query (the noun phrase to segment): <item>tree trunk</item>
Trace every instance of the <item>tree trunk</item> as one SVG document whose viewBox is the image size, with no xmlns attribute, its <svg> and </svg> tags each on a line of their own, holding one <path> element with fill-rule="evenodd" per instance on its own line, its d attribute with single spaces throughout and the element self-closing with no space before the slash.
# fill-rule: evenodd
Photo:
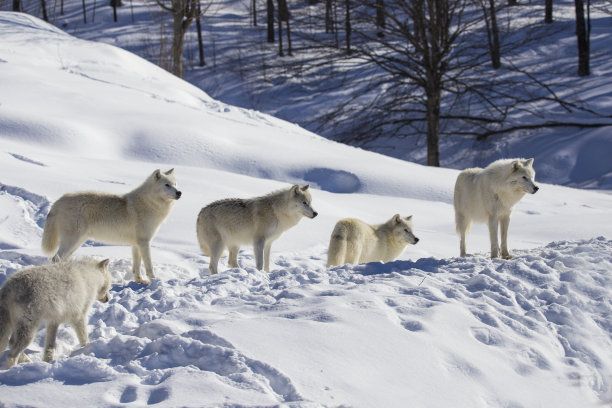
<svg viewBox="0 0 612 408">
<path fill-rule="evenodd" d="M 183 67 L 182 54 L 184 38 L 182 26 L 183 20 L 183 13 L 177 13 L 173 15 L 173 39 L 171 51 L 173 72 L 174 75 L 180 78 L 183 78 Z"/>
<path fill-rule="evenodd" d="M 334 0 L 325 0 L 325 25 L 326 33 L 329 33 L 334 32 L 334 23 L 333 16 L 332 1 Z"/>
<path fill-rule="evenodd" d="M 345 14 L 346 39 L 347 54 L 351 54 L 352 53 L 351 46 L 351 38 L 352 30 L 350 16 L 350 0 L 345 0 L 346 13 Z"/>
<path fill-rule="evenodd" d="M 589 36 L 585 22 L 584 9 L 584 4 L 583 0 L 575 0 L 576 27 L 576 31 L 578 47 L 578 76 L 586 76 L 590 75 L 590 57 Z"/>
<path fill-rule="evenodd" d="M 275 11 L 274 4 L 273 0 L 267 0 L 267 42 L 270 43 L 274 43 L 275 39 L 274 28 L 274 13 Z"/>
<path fill-rule="evenodd" d="M 203 45 L 201 25 L 200 17 L 201 13 L 200 4 L 198 0 L 197 12 L 196 23 L 198 43 L 199 55 L 199 66 L 201 67 L 205 66 L 205 58 Z"/>
<path fill-rule="evenodd" d="M 44 21 L 49 21 L 48 18 L 47 10 L 46 5 L 46 0 L 41 0 L 41 5 L 43 16 Z"/>
<path fill-rule="evenodd" d="M 441 91 L 438 89 L 433 89 L 427 92 L 427 99 L 426 103 L 427 107 L 426 117 L 427 121 L 427 165 L 431 166 L 440 167 L 439 139 L 440 107 L 441 95 Z"/>
<path fill-rule="evenodd" d="M 553 0 L 545 0 L 545 23 L 550 24 L 553 22 Z"/>
<path fill-rule="evenodd" d="M 252 0 L 252 12 L 253 26 L 257 26 L 257 7 L 256 0 Z"/>
<path fill-rule="evenodd" d="M 87 23 L 86 12 L 86 7 L 85 0 L 82 0 L 83 16 L 85 25 Z"/>
<path fill-rule="evenodd" d="M 21 1 L 19 0 L 13 0 L 13 9 L 12 11 L 16 12 L 20 12 L 21 10 Z"/>
<path fill-rule="evenodd" d="M 278 0 L 278 28 L 279 48 L 279 56 L 284 56 L 283 48 L 282 31 L 282 26 L 281 1 L 283 0 Z"/>
<path fill-rule="evenodd" d="M 376 20 L 377 34 L 380 38 L 384 36 L 383 30 L 384 30 L 386 25 L 385 12 L 384 0 L 376 0 Z"/>
<path fill-rule="evenodd" d="M 491 21 L 491 34 L 490 45 L 492 66 L 495 70 L 501 67 L 500 54 L 499 29 L 496 17 L 495 0 L 489 0 L 490 13 Z"/>
</svg>

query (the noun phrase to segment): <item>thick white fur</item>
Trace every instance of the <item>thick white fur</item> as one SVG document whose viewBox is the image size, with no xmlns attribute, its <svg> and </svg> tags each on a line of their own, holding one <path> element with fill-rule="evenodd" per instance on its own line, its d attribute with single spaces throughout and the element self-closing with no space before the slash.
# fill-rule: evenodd
<svg viewBox="0 0 612 408">
<path fill-rule="evenodd" d="M 19 362 L 30 361 L 23 352 L 31 342 L 40 324 L 46 321 L 46 337 L 44 355 L 44 361 L 53 361 L 56 335 L 59 324 L 68 322 L 75 330 L 81 346 L 85 346 L 88 340 L 86 325 L 87 313 L 96 299 L 103 302 L 108 302 L 110 298 L 109 290 L 111 282 L 111 277 L 108 271 L 108 259 L 101 262 L 88 258 L 72 261 L 68 261 L 23 269 L 8 278 L 0 290 L 0 354 L 9 343 L 10 349 L 7 359 L 7 369 Z"/>
<path fill-rule="evenodd" d="M 43 233 L 42 247 L 46 254 L 52 254 L 58 248 L 53 258 L 54 263 L 65 260 L 89 238 L 106 243 L 132 245 L 134 281 L 141 283 L 150 283 L 147 279 L 141 278 L 141 259 L 144 263 L 148 278 L 155 278 L 150 252 L 150 242 L 156 234 L 161 224 L 169 214 L 176 200 L 182 195 L 177 189 L 173 169 L 163 173 L 157 170 L 150 175 L 141 186 L 122 196 L 96 192 L 83 192 L 64 195 L 54 203 L 47 217 Z"/>
<path fill-rule="evenodd" d="M 219 260 L 226 247 L 229 251 L 228 265 L 233 268 L 238 267 L 237 256 L 241 245 L 253 245 L 256 264 L 257 269 L 270 272 L 270 256 L 271 244 L 284 232 L 298 223 L 303 216 L 314 218 L 317 214 L 311 206 L 311 196 L 309 192 L 309 185 L 303 186 L 295 185 L 289 188 L 274 192 L 264 196 L 247 199 L 227 199 L 214 202 L 201 209 L 197 219 L 196 227 L 199 244 L 203 252 L 210 257 L 210 274 L 217 273 Z"/>
<path fill-rule="evenodd" d="M 458 175 L 454 192 L 454 202 L 456 226 L 457 232 L 460 236 L 460 256 L 466 256 L 466 237 L 473 221 L 488 223 L 491 246 L 491 258 L 498 258 L 500 249 L 498 243 L 498 226 L 501 233 L 501 256 L 506 259 L 510 258 L 507 240 L 510 215 L 515 204 L 527 193 L 534 194 L 539 188 L 534 183 L 535 172 L 533 168 L 533 159 L 502 159 L 492 163 L 484 169 L 474 168 L 464 170 Z"/>
<path fill-rule="evenodd" d="M 337 222 L 331 235 L 328 253 L 328 266 L 335 266 L 350 263 L 363 263 L 380 261 L 387 262 L 395 260 L 404 250 L 408 244 L 415 244 L 420 240 L 413 234 L 412 216 L 404 218 L 397 214 L 385 223 L 374 225 L 370 225 L 358 219 L 351 218 L 343 219 Z"/>
</svg>

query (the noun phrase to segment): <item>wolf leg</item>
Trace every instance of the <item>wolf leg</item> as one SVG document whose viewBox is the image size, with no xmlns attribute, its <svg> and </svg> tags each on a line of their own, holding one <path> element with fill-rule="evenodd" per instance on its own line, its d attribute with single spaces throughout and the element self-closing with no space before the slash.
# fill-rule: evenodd
<svg viewBox="0 0 612 408">
<path fill-rule="evenodd" d="M 55 345 L 57 332 L 59 324 L 55 322 L 47 322 L 46 335 L 44 353 L 43 360 L 47 362 L 51 362 L 53 360 L 54 356 Z"/>
<path fill-rule="evenodd" d="M 490 238 L 491 252 L 491 258 L 498 258 L 499 256 L 498 230 L 498 226 L 499 222 L 497 216 L 493 215 L 489 215 L 488 224 Z"/>
<path fill-rule="evenodd" d="M 501 257 L 504 259 L 508 259 L 512 258 L 509 252 L 507 239 L 510 219 L 510 215 L 500 217 L 500 222 L 501 244 Z"/>
<path fill-rule="evenodd" d="M 263 270 L 264 264 L 264 258 L 265 238 L 263 237 L 258 237 L 259 238 L 256 238 L 253 247 L 254 245 L 254 253 L 256 264 L 256 268 L 259 270 Z"/>
<path fill-rule="evenodd" d="M 68 236 L 60 236 L 59 248 L 52 260 L 55 263 L 68 259 L 86 240 L 84 237 L 80 236 L 76 237 Z"/>
<path fill-rule="evenodd" d="M 222 241 L 213 242 L 209 247 L 210 249 L 210 258 L 209 271 L 211 275 L 218 273 L 218 264 L 221 257 L 224 249 L 224 245 Z"/>
<path fill-rule="evenodd" d="M 138 283 L 147 283 L 146 279 L 143 279 L 141 273 L 141 264 L 142 258 L 138 246 L 133 245 L 132 248 L 133 263 L 132 268 L 133 276 L 133 280 Z"/>
<path fill-rule="evenodd" d="M 9 368 L 16 364 L 17 360 L 21 360 L 21 355 L 34 338 L 35 330 L 38 325 L 35 322 L 28 320 L 17 322 L 15 329 L 10 338 L 9 345 L 10 350 L 7 359 L 7 368 Z"/>
<path fill-rule="evenodd" d="M 237 259 L 237 256 L 239 251 L 239 247 L 235 246 L 229 248 L 229 250 L 228 263 L 231 268 L 235 268 L 239 267 Z"/>
<path fill-rule="evenodd" d="M 74 329 L 78 339 L 81 347 L 84 347 L 88 342 L 88 337 L 86 325 L 85 318 L 80 318 L 75 320 L 71 323 Z"/>
<path fill-rule="evenodd" d="M 150 279 L 154 279 L 156 277 L 154 273 L 151 256 L 150 247 L 150 239 L 138 239 L 138 249 L 142 258 L 145 268 L 147 277 Z M 149 282 L 144 281 L 147 283 Z"/>
<path fill-rule="evenodd" d="M 460 256 L 466 256 L 466 238 L 467 232 L 469 228 L 469 223 L 466 218 L 466 217 L 459 213 L 457 213 L 455 218 L 456 222 L 456 230 L 460 237 Z"/>
<path fill-rule="evenodd" d="M 270 271 L 270 262 L 271 242 L 269 242 L 265 244 L 264 249 L 264 270 L 269 273 Z"/>
</svg>

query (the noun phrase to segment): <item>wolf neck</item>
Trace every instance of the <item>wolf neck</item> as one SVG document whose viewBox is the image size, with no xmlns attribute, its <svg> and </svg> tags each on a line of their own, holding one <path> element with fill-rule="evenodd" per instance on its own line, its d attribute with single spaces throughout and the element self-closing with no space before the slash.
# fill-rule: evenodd
<svg viewBox="0 0 612 408">
<path fill-rule="evenodd" d="M 147 194 L 148 188 L 147 181 L 140 186 L 128 193 L 123 196 L 126 200 L 130 201 L 130 199 L 137 200 L 142 202 L 146 204 L 146 208 L 150 209 L 151 211 L 160 215 L 165 218 L 170 210 L 174 204 L 174 200 L 163 199 L 159 197 L 151 196 Z"/>
</svg>

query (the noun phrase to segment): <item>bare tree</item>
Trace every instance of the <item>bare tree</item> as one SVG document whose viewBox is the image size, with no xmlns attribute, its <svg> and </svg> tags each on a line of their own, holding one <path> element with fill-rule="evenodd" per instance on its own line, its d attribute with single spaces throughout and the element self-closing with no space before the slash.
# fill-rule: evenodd
<svg viewBox="0 0 612 408">
<path fill-rule="evenodd" d="M 590 17 L 590 1 L 587 0 L 587 18 L 585 23 L 584 0 L 575 0 L 576 30 L 578 49 L 578 76 L 586 76 L 590 75 L 590 32 L 591 28 Z"/>
<path fill-rule="evenodd" d="M 480 0 L 481 6 L 483 10 L 484 19 L 486 27 L 488 44 L 490 52 L 491 61 L 493 69 L 497 69 L 501 67 L 501 55 L 499 33 L 499 28 L 497 22 L 497 13 L 495 5 L 495 0 Z"/>
<path fill-rule="evenodd" d="M 275 39 L 274 28 L 274 20 L 275 8 L 273 0 L 267 0 L 267 42 L 270 43 L 274 43 Z"/>
<path fill-rule="evenodd" d="M 553 0 L 545 0 L 545 23 L 550 24 L 553 22 Z"/>
<path fill-rule="evenodd" d="M 205 12 L 209 5 L 203 9 L 199 5 L 199 0 L 156 0 L 159 6 L 173 16 L 173 38 L 171 50 L 172 73 L 178 77 L 182 78 L 184 74 L 182 52 L 183 54 L 184 37 L 187 30 L 194 19 Z"/>
</svg>

